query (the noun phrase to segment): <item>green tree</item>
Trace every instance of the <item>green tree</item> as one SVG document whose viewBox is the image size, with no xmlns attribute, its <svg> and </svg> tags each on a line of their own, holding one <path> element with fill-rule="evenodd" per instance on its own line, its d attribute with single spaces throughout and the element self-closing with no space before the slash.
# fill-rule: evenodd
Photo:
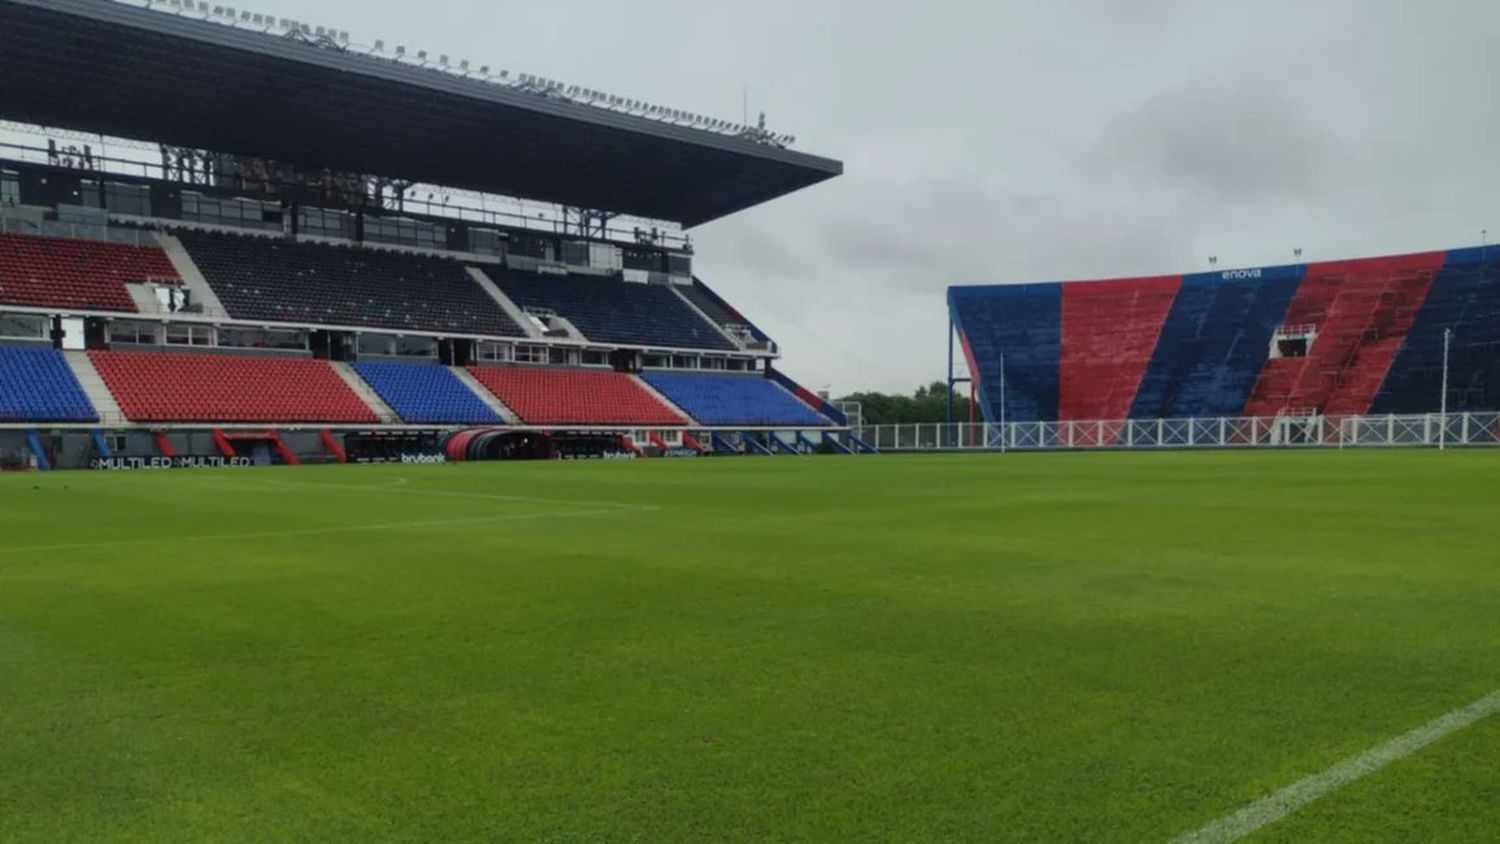
<svg viewBox="0 0 1500 844">
<path fill-rule="evenodd" d="M 858 392 L 845 396 L 840 400 L 860 402 L 865 425 L 941 423 L 947 421 L 947 392 L 945 383 L 939 381 L 917 387 L 912 395 L 889 394 L 876 392 Z M 954 407 L 955 421 L 967 421 L 969 417 L 969 400 L 965 393 L 954 390 Z"/>
</svg>

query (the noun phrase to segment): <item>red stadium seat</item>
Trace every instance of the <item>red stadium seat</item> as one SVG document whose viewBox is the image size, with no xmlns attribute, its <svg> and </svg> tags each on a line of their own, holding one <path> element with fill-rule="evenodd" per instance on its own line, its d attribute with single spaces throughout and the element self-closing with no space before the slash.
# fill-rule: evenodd
<svg viewBox="0 0 1500 844">
<path fill-rule="evenodd" d="M 132 420 L 156 422 L 378 423 L 375 412 L 351 389 L 327 361 L 304 358 L 265 357 L 128 351 L 93 351 L 89 355 L 126 416 Z"/>
<path fill-rule="evenodd" d="M 25 235 L 0 234 L 0 302 L 16 305 L 134 312 L 138 310 L 125 285 L 138 282 L 180 283 L 177 271 L 159 247 Z"/>
<path fill-rule="evenodd" d="M 1412 255 L 1312 264 L 1286 316 L 1286 324 L 1316 326 L 1317 335 L 1306 357 L 1268 359 L 1245 410 L 1245 415 L 1272 416 L 1287 409 L 1305 409 L 1333 415 L 1368 413 L 1445 259 L 1445 253 L 1424 253 Z"/>
<path fill-rule="evenodd" d="M 664 404 L 627 374 L 604 370 L 566 369 L 547 367 L 497 367 L 475 366 L 470 370 L 476 379 L 526 422 L 532 424 L 679 426 L 688 423 L 684 417 Z"/>
</svg>

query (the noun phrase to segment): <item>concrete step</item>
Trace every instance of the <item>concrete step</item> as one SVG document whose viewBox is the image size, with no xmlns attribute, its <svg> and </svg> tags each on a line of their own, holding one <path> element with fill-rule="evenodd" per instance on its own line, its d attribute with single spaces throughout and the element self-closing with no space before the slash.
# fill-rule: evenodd
<svg viewBox="0 0 1500 844">
<path fill-rule="evenodd" d="M 699 308 L 697 304 L 683 292 L 678 284 L 670 284 L 668 285 L 682 302 L 690 308 L 705 322 L 711 326 L 728 342 L 735 348 L 742 350 L 746 347 L 741 339 L 731 334 L 720 324 Z"/>
<path fill-rule="evenodd" d="M 100 417 L 101 425 L 122 424 L 128 421 L 115 399 L 86 352 L 81 350 L 69 350 L 62 353 L 89 400 Z"/>
<path fill-rule="evenodd" d="M 506 314 L 525 332 L 527 337 L 534 339 L 543 338 L 543 333 L 523 311 L 503 293 L 495 282 L 482 270 L 476 267 L 468 266 L 467 271 L 471 277 L 486 293 L 492 297 Z"/>
<path fill-rule="evenodd" d="M 403 422 L 390 406 L 384 401 L 372 387 L 361 378 L 349 364 L 344 362 L 330 361 L 331 365 L 345 382 L 376 414 L 382 424 L 403 424 Z"/>
<path fill-rule="evenodd" d="M 519 423 L 519 417 L 505 405 L 492 393 L 483 386 L 467 369 L 460 367 L 449 367 L 455 376 L 472 392 L 494 412 L 509 424 L 515 424 Z"/>
<path fill-rule="evenodd" d="M 702 425 L 683 409 L 677 406 L 638 375 L 632 373 L 630 377 L 645 391 L 666 407 L 682 416 L 691 423 L 697 425 Z"/>
<path fill-rule="evenodd" d="M 156 239 L 181 278 L 189 294 L 189 301 L 202 307 L 205 314 L 213 316 L 228 314 L 221 302 L 183 245 L 174 235 L 157 232 Z"/>
</svg>

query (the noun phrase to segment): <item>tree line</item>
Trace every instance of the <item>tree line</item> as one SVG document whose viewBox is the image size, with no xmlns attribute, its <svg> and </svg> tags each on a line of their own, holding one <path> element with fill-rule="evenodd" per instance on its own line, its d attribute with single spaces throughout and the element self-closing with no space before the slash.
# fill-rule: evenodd
<svg viewBox="0 0 1500 844">
<path fill-rule="evenodd" d="M 842 397 L 842 401 L 860 402 L 862 408 L 864 425 L 941 423 L 947 421 L 947 387 L 942 381 L 917 387 L 912 395 L 892 394 L 876 392 L 858 392 Z M 954 421 L 969 421 L 969 399 L 966 391 L 954 390 Z M 976 419 L 983 415 L 976 413 Z"/>
</svg>

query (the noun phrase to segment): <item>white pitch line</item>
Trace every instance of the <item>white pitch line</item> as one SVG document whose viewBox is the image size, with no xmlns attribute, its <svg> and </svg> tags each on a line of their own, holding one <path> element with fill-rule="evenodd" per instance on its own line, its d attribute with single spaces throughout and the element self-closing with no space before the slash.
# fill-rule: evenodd
<svg viewBox="0 0 1500 844">
<path fill-rule="evenodd" d="M 527 520 L 545 518 L 560 518 L 618 514 L 631 512 L 617 508 L 599 508 L 586 510 L 558 511 L 521 514 L 504 514 L 467 518 L 381 523 L 272 531 L 156 537 L 139 539 L 14 547 L 0 547 L 0 555 L 6 555 L 70 550 L 109 549 L 125 546 L 158 545 L 179 542 L 226 541 L 278 538 L 464 525 Z"/>
<path fill-rule="evenodd" d="M 1174 839 L 1172 844 L 1224 844 L 1238 840 L 1282 819 L 1324 796 L 1500 711 L 1500 690 L 1435 719 L 1426 724 L 1279 790 L 1229 815 L 1214 821 L 1193 832 Z"/>
</svg>

